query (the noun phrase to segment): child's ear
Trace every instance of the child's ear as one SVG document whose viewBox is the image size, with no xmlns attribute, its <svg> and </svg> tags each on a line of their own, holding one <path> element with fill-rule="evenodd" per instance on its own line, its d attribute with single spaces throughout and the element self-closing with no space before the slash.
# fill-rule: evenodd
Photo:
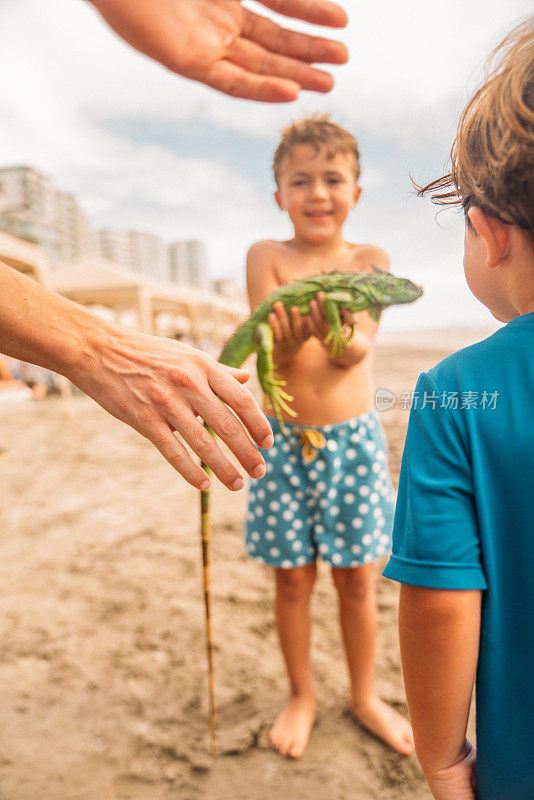
<svg viewBox="0 0 534 800">
<path fill-rule="evenodd" d="M 284 209 L 283 205 L 281 200 L 280 193 L 277 189 L 274 193 L 274 197 L 275 201 L 279 208 L 279 209 L 283 211 Z"/>
<path fill-rule="evenodd" d="M 355 207 L 359 200 L 361 195 L 362 189 L 362 187 L 358 185 L 355 186 L 353 201 L 353 207 Z"/>
<path fill-rule="evenodd" d="M 510 226 L 477 207 L 471 207 L 468 212 L 469 218 L 477 234 L 482 237 L 485 243 L 487 252 L 485 264 L 488 268 L 493 268 L 497 266 L 505 260 L 509 254 L 510 244 Z"/>
</svg>

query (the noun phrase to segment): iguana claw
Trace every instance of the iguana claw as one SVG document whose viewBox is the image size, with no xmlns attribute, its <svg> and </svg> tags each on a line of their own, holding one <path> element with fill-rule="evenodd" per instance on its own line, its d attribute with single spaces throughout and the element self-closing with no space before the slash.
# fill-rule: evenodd
<svg viewBox="0 0 534 800">
<path fill-rule="evenodd" d="M 336 358 L 341 356 L 352 339 L 354 334 L 355 322 L 352 326 L 352 330 L 348 340 L 345 339 L 343 333 L 343 324 L 339 307 L 335 301 L 351 299 L 346 297 L 344 293 L 337 292 L 326 296 L 323 305 L 325 315 L 329 325 L 329 331 L 323 343 L 327 345 L 332 342 L 332 348 L 330 354 L 330 358 Z"/>
<path fill-rule="evenodd" d="M 339 331 L 331 329 L 324 340 L 324 344 L 327 345 L 332 341 L 333 342 L 331 350 L 329 354 L 331 358 L 336 358 L 341 356 L 352 339 L 354 334 L 354 328 L 348 341 L 344 339 L 342 328 Z"/>
<path fill-rule="evenodd" d="M 284 423 L 281 412 L 284 411 L 290 416 L 294 417 L 298 414 L 288 405 L 295 399 L 280 387 L 286 386 L 286 381 L 273 374 L 266 376 L 260 376 L 260 384 L 265 397 L 266 403 L 275 415 L 283 431 L 284 429 Z"/>
</svg>

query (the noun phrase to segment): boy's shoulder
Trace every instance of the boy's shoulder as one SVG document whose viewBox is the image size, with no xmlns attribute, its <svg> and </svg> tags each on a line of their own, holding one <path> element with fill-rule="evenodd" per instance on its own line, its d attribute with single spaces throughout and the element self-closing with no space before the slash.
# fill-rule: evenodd
<svg viewBox="0 0 534 800">
<path fill-rule="evenodd" d="M 258 267 L 264 269 L 270 265 L 274 265 L 282 259 L 287 258 L 289 254 L 289 242 L 285 241 L 267 240 L 261 240 L 251 245 L 248 250 L 246 259 L 247 267 L 247 272 L 251 269 Z"/>
<path fill-rule="evenodd" d="M 247 262 L 261 259 L 273 253 L 273 254 L 282 250 L 282 246 L 287 243 L 274 240 L 261 240 L 252 244 L 247 251 Z"/>
<path fill-rule="evenodd" d="M 247 253 L 246 264 L 246 281 L 250 304 L 253 309 L 266 296 L 276 290 L 283 281 L 280 275 L 280 265 L 287 261 L 287 243 L 273 240 L 262 240 L 251 245 Z"/>
<path fill-rule="evenodd" d="M 251 245 L 247 254 L 247 267 L 253 267 L 260 264 L 264 268 L 269 262 L 278 263 L 282 260 L 292 260 L 296 257 L 289 240 L 282 241 L 274 240 L 261 240 Z M 348 250 L 345 260 L 347 271 L 366 269 L 374 266 L 383 269 L 389 269 L 389 258 L 387 252 L 381 247 L 370 244 L 358 244 L 346 242 Z"/>
<path fill-rule="evenodd" d="M 495 373 L 501 363 L 501 356 L 505 355 L 502 348 L 506 348 L 506 341 L 508 332 L 505 326 L 482 340 L 459 350 L 449 355 L 428 371 L 428 374 L 437 386 L 444 389 L 462 386 L 480 376 L 486 376 L 488 372 Z"/>
<path fill-rule="evenodd" d="M 376 245 L 370 244 L 361 244 L 347 243 L 350 249 L 352 265 L 355 271 L 372 267 L 377 267 L 381 269 L 389 270 L 389 257 L 386 251 L 382 248 Z"/>
</svg>

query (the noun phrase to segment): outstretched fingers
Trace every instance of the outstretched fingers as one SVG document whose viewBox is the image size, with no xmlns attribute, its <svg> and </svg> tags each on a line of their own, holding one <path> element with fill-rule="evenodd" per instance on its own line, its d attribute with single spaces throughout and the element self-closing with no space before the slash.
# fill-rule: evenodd
<svg viewBox="0 0 534 800">
<path fill-rule="evenodd" d="M 274 441 L 271 428 L 266 418 L 251 393 L 237 382 L 227 367 L 218 364 L 216 368 L 212 370 L 209 376 L 209 384 L 211 388 L 237 415 L 249 432 L 252 438 L 261 448 L 266 449 L 272 445 Z M 234 444 L 231 439 L 235 429 L 231 422 L 236 418 L 219 402 L 218 410 L 224 420 L 223 427 L 228 426 L 230 433 L 228 434 L 223 430 L 221 437 L 239 458 L 239 454 L 234 448 Z M 250 442 L 241 425 L 239 425 L 239 440 L 238 444 L 244 440 L 249 443 L 256 455 L 255 465 L 264 463 L 262 457 Z M 212 423 L 212 413 L 209 418 L 203 417 L 213 430 L 218 432 Z M 241 463 L 252 476 L 252 472 L 240 458 Z M 221 425 L 221 419 L 213 419 L 215 424 Z M 202 410 L 198 410 L 202 415 Z"/>
<path fill-rule="evenodd" d="M 281 78 L 293 81 L 303 89 L 320 92 L 328 92 L 333 86 L 333 79 L 328 73 L 311 67 L 308 63 L 301 60 L 270 52 L 261 45 L 243 38 L 239 38 L 232 43 L 228 50 L 227 58 L 249 72 L 267 77 Z"/>
<path fill-rule="evenodd" d="M 340 6 L 329 0 L 258 0 L 263 5 L 280 14 L 298 19 L 301 19 L 313 24 L 322 25 L 330 27 L 345 27 L 348 21 L 346 13 Z"/>
<path fill-rule="evenodd" d="M 150 428 L 150 432 L 144 434 L 155 446 L 172 467 L 182 475 L 188 483 L 200 490 L 204 490 L 208 489 L 210 485 L 210 481 L 206 473 L 199 464 L 193 460 L 185 447 L 176 436 L 171 426 L 164 423 L 161 426 Z"/>
<path fill-rule="evenodd" d="M 228 60 L 223 59 L 215 63 L 202 81 L 212 88 L 234 97 L 264 102 L 290 102 L 296 99 L 301 86 L 296 82 L 282 77 L 274 77 L 256 74 Z"/>
<path fill-rule="evenodd" d="M 235 465 L 224 454 L 213 437 L 198 418 L 189 409 L 182 411 L 179 419 L 172 424 L 190 447 L 213 472 L 216 476 L 229 490 L 236 491 L 244 487 L 243 477 Z M 255 463 L 251 466 L 251 458 L 246 464 L 253 469 L 264 463 L 258 451 L 251 444 L 238 421 L 225 409 L 226 413 L 232 417 L 232 431 L 237 438 L 241 436 L 248 441 L 251 449 L 255 450 Z M 225 425 L 229 426 L 221 412 L 220 417 L 221 423 L 217 419 L 217 415 L 212 412 L 211 419 L 208 423 L 218 435 Z M 220 401 L 216 401 L 218 406 L 224 407 Z M 211 415 L 204 412 L 203 417 Z M 209 405 L 213 405 L 212 400 Z"/>
<path fill-rule="evenodd" d="M 280 54 L 309 63 L 321 63 L 344 64 L 348 58 L 348 54 L 346 46 L 340 42 L 331 39 L 301 33 L 284 28 L 272 21 L 247 10 L 244 16 L 242 34 L 244 38 L 256 43 L 272 53 Z"/>
<path fill-rule="evenodd" d="M 202 420 L 225 442 L 251 477 L 260 479 L 265 473 L 265 463 L 261 454 L 247 434 L 245 427 L 261 447 L 268 449 L 274 442 L 269 423 L 252 395 L 241 383 L 248 378 L 248 371 L 230 368 L 213 361 L 206 370 L 202 380 L 190 372 L 188 388 L 183 387 L 181 397 L 171 400 L 166 396 L 158 412 L 150 409 L 139 416 L 137 430 L 152 442 L 171 465 L 191 484 L 198 489 L 208 489 L 210 481 L 206 473 L 194 458 L 194 453 L 204 462 L 227 488 L 236 491 L 244 487 L 243 477 L 237 466 L 223 453 L 216 440 L 205 427 Z M 222 400 L 228 403 L 240 419 L 235 416 Z"/>
</svg>

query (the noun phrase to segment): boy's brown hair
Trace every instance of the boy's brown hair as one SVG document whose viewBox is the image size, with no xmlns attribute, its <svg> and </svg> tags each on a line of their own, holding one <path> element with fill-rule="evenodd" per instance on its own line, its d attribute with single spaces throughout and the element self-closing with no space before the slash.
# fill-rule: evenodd
<svg viewBox="0 0 534 800">
<path fill-rule="evenodd" d="M 433 191 L 432 199 L 439 204 L 462 204 L 466 213 L 471 206 L 476 206 L 504 222 L 515 225 L 524 230 L 534 243 L 534 17 L 530 17 L 510 33 L 493 51 L 486 62 L 487 76 L 485 82 L 466 106 L 460 120 L 457 135 L 451 150 L 451 169 L 449 173 L 423 187 L 416 186 L 420 195 Z M 499 63 L 491 70 L 490 65 L 498 55 Z"/>
<path fill-rule="evenodd" d="M 347 153 L 354 157 L 355 178 L 357 182 L 360 175 L 359 154 L 358 145 L 354 137 L 342 127 L 330 121 L 329 114 L 312 116 L 291 124 L 282 130 L 282 137 L 273 157 L 273 170 L 277 187 L 279 183 L 282 159 L 290 154 L 294 147 L 301 144 L 308 144 L 315 148 L 317 154 L 323 146 L 327 149 L 327 155 L 329 159 L 340 153 Z"/>
</svg>

